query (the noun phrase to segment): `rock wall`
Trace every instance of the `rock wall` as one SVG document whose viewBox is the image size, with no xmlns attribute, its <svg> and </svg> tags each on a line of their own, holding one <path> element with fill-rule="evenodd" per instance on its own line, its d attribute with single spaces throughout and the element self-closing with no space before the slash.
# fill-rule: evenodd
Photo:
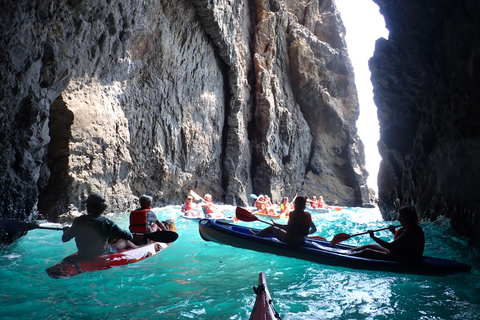
<svg viewBox="0 0 480 320">
<path fill-rule="evenodd" d="M 229 1 L 183 0 L 175 2 L 164 1 L 102 0 L 17 1 L 13 4 L 0 0 L 1 38 L 0 46 L 2 87 L 0 92 L 2 127 L 0 131 L 1 160 L 0 189 L 1 217 L 25 220 L 36 219 L 38 209 L 43 217 L 54 221 L 61 214 L 82 209 L 79 201 L 92 191 L 104 193 L 112 211 L 125 211 L 133 208 L 136 197 L 143 193 L 153 194 L 157 205 L 181 204 L 190 188 L 201 194 L 212 193 L 215 201 L 246 206 L 251 192 L 270 194 L 275 201 L 298 192 L 313 195 L 323 195 L 327 202 L 338 205 L 370 205 L 371 195 L 366 184 L 363 147 L 356 133 L 355 122 L 359 114 L 353 71 L 344 42 L 344 28 L 334 4 L 328 0 L 300 1 L 277 1 L 243 0 Z M 15 237 L 0 230 L 0 241 L 10 241 Z"/>
<path fill-rule="evenodd" d="M 480 176 L 480 130 L 478 124 L 480 119 L 478 81 L 480 58 L 480 5 L 479 1 L 457 0 L 438 1 L 394 0 L 375 0 L 386 20 L 386 25 L 390 32 L 389 39 L 378 39 L 374 56 L 369 62 L 380 125 L 380 135 L 379 148 L 382 159 L 378 180 L 380 208 L 384 217 L 391 220 L 394 216 L 393 212 L 401 205 L 414 205 L 423 218 L 435 220 L 440 214 L 449 217 L 454 228 L 468 238 L 473 245 L 480 247 L 480 237 L 478 231 L 480 227 L 480 196 L 477 186 Z"/>
</svg>

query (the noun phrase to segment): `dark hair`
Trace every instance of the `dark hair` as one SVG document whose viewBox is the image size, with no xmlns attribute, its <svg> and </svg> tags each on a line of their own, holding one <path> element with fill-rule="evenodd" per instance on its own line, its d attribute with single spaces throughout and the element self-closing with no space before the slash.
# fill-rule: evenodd
<svg viewBox="0 0 480 320">
<path fill-rule="evenodd" d="M 300 208 L 300 206 L 303 210 L 306 206 L 306 197 L 300 196 L 298 196 L 295 200 L 295 209 Z"/>
<path fill-rule="evenodd" d="M 109 206 L 105 203 L 92 203 L 90 202 L 86 204 L 87 208 L 87 212 L 91 215 L 95 217 L 99 217 L 107 208 Z"/>
<path fill-rule="evenodd" d="M 408 225 L 414 225 L 418 224 L 418 216 L 415 208 L 413 207 L 406 206 L 399 208 L 398 213 L 399 211 L 399 219 L 401 215 L 403 219 L 405 224 Z"/>
</svg>

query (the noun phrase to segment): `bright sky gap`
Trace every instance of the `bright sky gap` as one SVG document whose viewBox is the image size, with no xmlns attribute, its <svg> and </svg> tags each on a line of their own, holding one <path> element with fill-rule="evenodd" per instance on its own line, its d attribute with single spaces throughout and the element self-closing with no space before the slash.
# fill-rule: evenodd
<svg viewBox="0 0 480 320">
<path fill-rule="evenodd" d="M 374 189 L 378 196 L 377 183 L 377 175 L 381 158 L 378 152 L 377 143 L 379 139 L 379 127 L 376 107 L 373 101 L 372 85 L 370 79 L 371 74 L 368 65 L 368 61 L 373 55 L 376 40 L 381 37 L 388 39 L 388 31 L 385 27 L 384 17 L 380 14 L 378 6 L 371 0 L 335 0 L 338 9 L 346 29 L 346 39 L 349 55 L 354 68 L 356 88 L 357 88 L 360 107 L 360 116 L 357 122 L 358 133 L 365 146 L 366 162 L 366 168 L 369 173 L 367 182 L 369 187 Z"/>
</svg>

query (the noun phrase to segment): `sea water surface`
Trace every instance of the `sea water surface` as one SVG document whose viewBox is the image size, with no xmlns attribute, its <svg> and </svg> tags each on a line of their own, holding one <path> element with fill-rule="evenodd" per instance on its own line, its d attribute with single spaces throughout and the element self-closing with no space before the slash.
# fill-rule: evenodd
<svg viewBox="0 0 480 320">
<path fill-rule="evenodd" d="M 242 249 L 203 240 L 198 233 L 198 222 L 178 218 L 180 213 L 178 205 L 154 209 L 160 219 L 174 218 L 179 232 L 179 239 L 159 254 L 139 263 L 96 272 L 84 273 L 70 278 L 51 279 L 44 270 L 76 250 L 74 241 L 61 243 L 61 231 L 34 229 L 18 241 L 0 252 L 0 319 L 248 319 L 255 300 L 252 286 L 257 285 L 259 272 L 264 272 L 274 304 L 282 319 L 432 319 L 480 319 L 480 264 L 477 252 L 452 230 L 448 220 L 422 223 L 427 239 L 425 255 L 452 259 L 472 265 L 472 272 L 445 276 L 424 276 L 342 268 Z M 343 208 L 322 214 L 313 214 L 318 230 L 316 235 L 331 239 L 335 234 L 343 232 L 351 235 L 371 229 L 380 229 L 391 224 L 382 220 L 377 209 Z M 367 234 L 350 238 L 344 243 L 356 245 L 372 242 Z M 128 213 L 107 216 L 123 227 L 128 226 Z M 259 222 L 239 222 L 255 228 L 264 228 L 266 224 Z M 388 230 L 376 233 L 386 240 L 391 240 Z M 225 211 L 233 215 L 235 206 L 221 206 Z"/>
</svg>

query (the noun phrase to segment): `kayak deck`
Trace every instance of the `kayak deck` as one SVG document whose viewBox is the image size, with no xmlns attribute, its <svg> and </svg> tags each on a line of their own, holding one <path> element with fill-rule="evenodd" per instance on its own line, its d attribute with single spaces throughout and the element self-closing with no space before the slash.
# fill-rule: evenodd
<svg viewBox="0 0 480 320">
<path fill-rule="evenodd" d="M 295 246 L 284 243 L 273 237 L 258 237 L 251 234 L 251 230 L 257 233 L 258 229 L 250 228 L 244 226 L 227 224 L 209 220 L 201 220 L 199 223 L 199 232 L 202 238 L 207 241 L 212 241 L 236 247 L 300 259 L 328 265 L 360 269 L 429 275 L 442 275 L 459 272 L 470 272 L 471 266 L 451 260 L 423 256 L 420 261 L 412 263 L 384 260 L 369 259 L 360 257 L 352 256 L 347 253 L 354 247 L 347 245 L 341 244 L 331 247 L 328 241 L 316 239 L 309 237 L 303 245 Z"/>
<path fill-rule="evenodd" d="M 253 286 L 254 292 L 257 294 L 254 306 L 251 313 L 250 320 L 279 320 L 281 319 L 273 304 L 267 285 L 266 278 L 265 274 L 262 271 L 259 275 L 258 283 L 258 287 Z"/>
</svg>

